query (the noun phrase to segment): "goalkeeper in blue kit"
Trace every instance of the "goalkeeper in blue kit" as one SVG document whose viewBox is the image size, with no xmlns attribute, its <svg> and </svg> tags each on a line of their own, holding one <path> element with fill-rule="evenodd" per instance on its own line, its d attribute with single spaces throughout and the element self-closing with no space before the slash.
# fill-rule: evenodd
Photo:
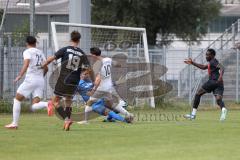
<svg viewBox="0 0 240 160">
<path fill-rule="evenodd" d="M 82 123 L 87 123 L 88 118 L 88 114 L 92 111 L 93 111 L 103 116 L 108 116 L 107 119 L 108 120 L 115 120 L 124 122 L 129 123 L 128 119 L 126 119 L 120 115 L 108 108 L 104 106 L 104 100 L 103 98 L 99 98 L 96 102 L 91 105 L 90 108 L 85 108 L 85 121 L 79 122 Z M 77 91 L 82 97 L 85 102 L 86 102 L 89 100 L 91 92 L 94 86 L 94 85 L 90 78 L 89 70 L 82 70 L 81 77 L 81 81 L 80 79 Z M 119 102 L 122 103 L 124 105 L 126 105 L 127 104 L 123 101 Z"/>
</svg>

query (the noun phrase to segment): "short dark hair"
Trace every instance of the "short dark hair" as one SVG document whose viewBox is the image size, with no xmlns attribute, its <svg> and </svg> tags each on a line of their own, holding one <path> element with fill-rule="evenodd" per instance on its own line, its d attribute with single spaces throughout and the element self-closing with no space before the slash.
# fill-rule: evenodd
<svg viewBox="0 0 240 160">
<path fill-rule="evenodd" d="M 97 47 L 94 47 L 90 48 L 90 53 L 94 55 L 99 56 L 101 55 L 101 50 Z"/>
<path fill-rule="evenodd" d="M 80 40 L 81 36 L 81 34 L 77 31 L 72 31 L 71 34 L 71 40 L 74 42 L 78 42 Z"/>
<path fill-rule="evenodd" d="M 26 43 L 28 43 L 30 45 L 35 45 L 37 41 L 35 37 L 31 36 L 27 36 L 26 39 Z"/>
<path fill-rule="evenodd" d="M 215 50 L 211 48 L 210 48 L 206 51 L 210 52 L 211 55 L 215 56 L 216 54 Z"/>
</svg>

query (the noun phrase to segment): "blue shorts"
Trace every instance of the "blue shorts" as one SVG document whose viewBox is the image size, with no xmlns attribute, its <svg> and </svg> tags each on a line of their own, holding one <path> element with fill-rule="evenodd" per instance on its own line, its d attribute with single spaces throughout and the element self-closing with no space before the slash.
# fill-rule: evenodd
<svg viewBox="0 0 240 160">
<path fill-rule="evenodd" d="M 106 107 L 104 105 L 104 100 L 103 99 L 99 99 L 99 100 L 92 104 L 92 107 L 93 111 L 101 115 L 105 115 L 104 114 Z"/>
</svg>

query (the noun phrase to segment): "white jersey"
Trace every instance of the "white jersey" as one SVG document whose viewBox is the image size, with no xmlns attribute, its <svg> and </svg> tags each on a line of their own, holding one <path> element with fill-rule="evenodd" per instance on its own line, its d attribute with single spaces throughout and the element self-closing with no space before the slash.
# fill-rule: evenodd
<svg viewBox="0 0 240 160">
<path fill-rule="evenodd" d="M 26 74 L 25 79 L 34 79 L 43 78 L 43 68 L 42 70 L 41 66 L 44 60 L 45 62 L 46 60 L 46 59 L 44 55 L 41 50 L 40 50 L 36 48 L 30 48 L 26 49 L 23 53 L 23 56 L 24 60 L 27 59 L 31 60 L 30 61 Z"/>
<path fill-rule="evenodd" d="M 113 86 L 111 74 L 112 63 L 112 59 L 107 57 L 102 59 L 102 64 L 99 72 L 101 79 L 100 85 L 99 85 L 97 90 L 112 92 L 108 89 L 111 89 Z"/>
</svg>

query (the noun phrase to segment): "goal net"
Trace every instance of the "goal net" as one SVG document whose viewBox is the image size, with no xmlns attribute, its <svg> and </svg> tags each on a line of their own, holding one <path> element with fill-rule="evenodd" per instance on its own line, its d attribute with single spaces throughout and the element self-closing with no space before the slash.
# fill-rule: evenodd
<svg viewBox="0 0 240 160">
<path fill-rule="evenodd" d="M 121 64 L 121 67 L 112 67 L 112 78 L 116 85 L 115 88 L 118 93 L 122 99 L 126 101 L 131 105 L 148 105 L 155 108 L 152 81 L 152 77 L 150 65 L 148 49 L 146 32 L 145 28 L 120 27 L 118 26 L 92 25 L 88 24 L 66 23 L 58 22 L 51 22 L 52 35 L 55 51 L 59 49 L 68 45 L 70 40 L 70 33 L 74 30 L 81 32 L 80 48 L 88 55 L 91 47 L 98 47 L 102 50 L 102 55 L 109 57 Z M 89 56 L 90 60 L 92 58 Z M 94 63 L 91 65 L 94 66 Z"/>
</svg>

